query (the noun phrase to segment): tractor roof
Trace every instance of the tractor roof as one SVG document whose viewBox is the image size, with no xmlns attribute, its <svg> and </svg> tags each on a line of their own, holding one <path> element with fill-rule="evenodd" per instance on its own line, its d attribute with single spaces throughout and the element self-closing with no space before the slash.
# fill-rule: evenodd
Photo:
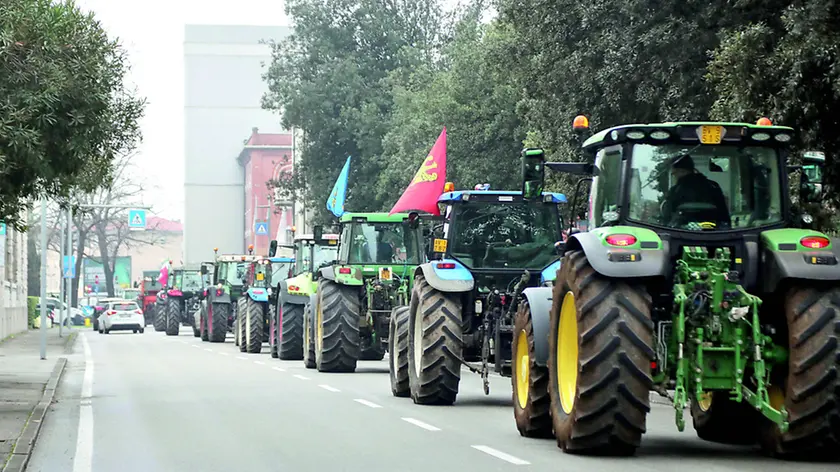
<svg viewBox="0 0 840 472">
<path fill-rule="evenodd" d="M 269 262 L 276 263 L 291 263 L 295 261 L 295 257 L 272 257 L 268 259 L 271 261 Z"/>
<path fill-rule="evenodd" d="M 730 142 L 739 142 L 747 136 L 762 133 L 773 135 L 783 134 L 788 136 L 788 141 L 779 141 L 774 144 L 789 142 L 794 131 L 792 127 L 780 126 L 766 126 L 748 123 L 732 122 L 721 122 L 694 121 L 690 122 L 677 122 L 630 124 L 617 126 L 605 129 L 591 136 L 584 142 L 583 147 L 586 149 L 600 145 L 618 143 L 627 141 L 626 132 L 633 130 L 643 131 L 646 135 L 656 130 L 661 130 L 666 132 L 670 135 L 660 141 L 665 142 L 673 142 L 674 140 L 699 142 L 697 131 L 698 126 L 723 126 L 727 131 L 721 142 L 723 144 Z M 764 141 L 752 140 L 756 145 L 773 142 L 768 139 Z M 638 141 L 646 142 L 657 141 L 647 137 Z"/>
<path fill-rule="evenodd" d="M 438 203 L 467 201 L 477 197 L 481 201 L 512 202 L 517 201 L 523 201 L 522 193 L 517 191 L 485 190 L 467 190 L 463 191 L 455 191 L 443 193 L 438 199 Z M 566 203 L 567 199 L 564 194 L 551 192 L 543 192 L 543 201 L 553 203 Z"/>
<path fill-rule="evenodd" d="M 314 241 L 314 234 L 303 234 L 295 237 L 294 240 L 295 242 L 302 241 Z M 322 239 L 334 240 L 339 240 L 339 235 L 335 233 L 328 233 L 326 234 L 322 234 Z"/>
<path fill-rule="evenodd" d="M 238 255 L 228 254 L 218 256 L 217 262 L 250 262 L 255 261 L 262 257 L 258 255 Z"/>
<path fill-rule="evenodd" d="M 392 215 L 382 212 L 384 213 L 344 213 L 341 217 L 339 221 L 343 223 L 362 219 L 372 223 L 399 223 L 408 218 L 408 213 L 396 213 Z"/>
</svg>

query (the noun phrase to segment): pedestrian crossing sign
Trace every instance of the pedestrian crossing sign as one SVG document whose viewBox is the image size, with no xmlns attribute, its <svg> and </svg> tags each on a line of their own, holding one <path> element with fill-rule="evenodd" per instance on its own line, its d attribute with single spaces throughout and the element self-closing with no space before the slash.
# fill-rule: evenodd
<svg viewBox="0 0 840 472">
<path fill-rule="evenodd" d="M 133 209 L 128 211 L 128 225 L 129 229 L 134 230 L 141 230 L 145 229 L 146 225 L 146 217 L 145 210 Z"/>
<path fill-rule="evenodd" d="M 263 221 L 257 221 L 255 224 L 255 234 L 258 235 L 268 235 L 268 227 L 267 222 Z"/>
</svg>

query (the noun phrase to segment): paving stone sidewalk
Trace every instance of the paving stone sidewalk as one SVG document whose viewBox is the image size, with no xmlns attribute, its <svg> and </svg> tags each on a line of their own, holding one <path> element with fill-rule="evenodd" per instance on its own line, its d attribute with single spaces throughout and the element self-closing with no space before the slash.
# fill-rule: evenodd
<svg viewBox="0 0 840 472">
<path fill-rule="evenodd" d="M 70 352 L 78 333 L 78 329 L 71 330 L 64 328 L 63 337 L 59 337 L 58 326 L 47 329 L 46 360 L 40 359 L 40 330 L 33 329 L 13 335 L 0 342 L 0 470 L 21 470 L 25 464 L 40 428 L 40 423 L 51 401 L 66 362 L 65 354 Z"/>
</svg>

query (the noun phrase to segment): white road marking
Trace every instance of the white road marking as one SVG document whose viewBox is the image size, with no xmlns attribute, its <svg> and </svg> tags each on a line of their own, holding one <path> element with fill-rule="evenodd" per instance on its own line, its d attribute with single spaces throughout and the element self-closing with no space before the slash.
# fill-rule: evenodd
<svg viewBox="0 0 840 472">
<path fill-rule="evenodd" d="M 255 361 L 254 363 L 258 365 L 265 365 L 265 363 L 261 361 Z"/>
<path fill-rule="evenodd" d="M 213 350 L 208 348 L 205 348 L 204 351 L 209 352 L 213 352 Z"/>
<path fill-rule="evenodd" d="M 74 457 L 73 472 L 91 472 L 92 468 L 94 420 L 91 405 L 94 365 L 89 344 L 84 333 L 80 333 L 84 349 L 85 365 L 81 394 L 80 409 L 80 417 L 78 427 L 76 449 Z"/>
<path fill-rule="evenodd" d="M 229 353 L 224 352 L 220 352 L 218 353 L 225 356 L 229 356 Z"/>
<path fill-rule="evenodd" d="M 354 401 L 371 408 L 381 408 L 383 407 L 379 405 L 369 401 L 362 399 L 354 399 Z"/>
<path fill-rule="evenodd" d="M 273 367 L 273 371 L 274 370 L 281 372 L 285 372 L 286 370 L 286 369 L 278 367 Z"/>
<path fill-rule="evenodd" d="M 472 445 L 471 447 L 478 450 L 495 457 L 515 465 L 530 465 L 530 462 L 524 460 L 516 457 L 497 450 L 488 446 L 482 445 Z"/>
<path fill-rule="evenodd" d="M 402 420 L 429 431 L 440 431 L 440 428 L 431 425 L 416 419 L 403 417 Z"/>
<path fill-rule="evenodd" d="M 309 380 L 309 378 L 302 375 L 296 374 L 295 373 L 294 377 L 303 380 Z"/>
<path fill-rule="evenodd" d="M 244 356 L 238 356 L 235 358 L 242 360 L 248 360 L 248 357 Z"/>
<path fill-rule="evenodd" d="M 191 345 L 191 347 L 195 348 L 199 348 L 201 346 L 195 345 Z"/>
<path fill-rule="evenodd" d="M 318 386 L 320 387 L 331 392 L 340 392 L 340 390 L 330 386 L 328 385 L 322 384 Z"/>
</svg>

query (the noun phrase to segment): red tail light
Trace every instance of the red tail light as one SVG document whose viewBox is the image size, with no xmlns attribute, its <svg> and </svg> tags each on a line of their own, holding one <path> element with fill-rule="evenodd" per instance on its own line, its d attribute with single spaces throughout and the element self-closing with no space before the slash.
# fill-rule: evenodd
<svg viewBox="0 0 840 472">
<path fill-rule="evenodd" d="M 651 370 L 656 370 L 657 366 L 657 362 L 653 361 L 650 362 Z"/>
<path fill-rule="evenodd" d="M 339 274 L 349 274 L 351 273 L 351 269 L 349 268 L 339 268 Z"/>
<path fill-rule="evenodd" d="M 114 310 L 110 310 L 106 313 L 109 315 L 113 315 L 116 314 L 116 311 Z"/>
<path fill-rule="evenodd" d="M 456 268 L 455 263 L 448 262 L 444 262 L 446 263 L 439 263 L 437 266 L 438 269 L 452 269 Z"/>
<path fill-rule="evenodd" d="M 216 296 L 221 296 L 223 292 L 223 290 L 221 289 L 217 289 L 216 292 Z"/>
<path fill-rule="evenodd" d="M 827 238 L 819 236 L 809 236 L 801 239 L 800 242 L 801 245 L 807 248 L 814 249 L 821 249 L 826 247 L 831 243 Z"/>
<path fill-rule="evenodd" d="M 294 285 L 291 285 L 287 288 L 292 291 L 299 291 L 300 289 L 299 287 Z"/>
<path fill-rule="evenodd" d="M 136 312 L 134 313 L 139 314 L 143 314 L 142 310 L 138 309 L 134 311 Z"/>
<path fill-rule="evenodd" d="M 606 237 L 606 242 L 611 245 L 620 247 L 631 246 L 636 243 L 637 239 L 633 235 L 625 234 L 614 234 Z"/>
</svg>

